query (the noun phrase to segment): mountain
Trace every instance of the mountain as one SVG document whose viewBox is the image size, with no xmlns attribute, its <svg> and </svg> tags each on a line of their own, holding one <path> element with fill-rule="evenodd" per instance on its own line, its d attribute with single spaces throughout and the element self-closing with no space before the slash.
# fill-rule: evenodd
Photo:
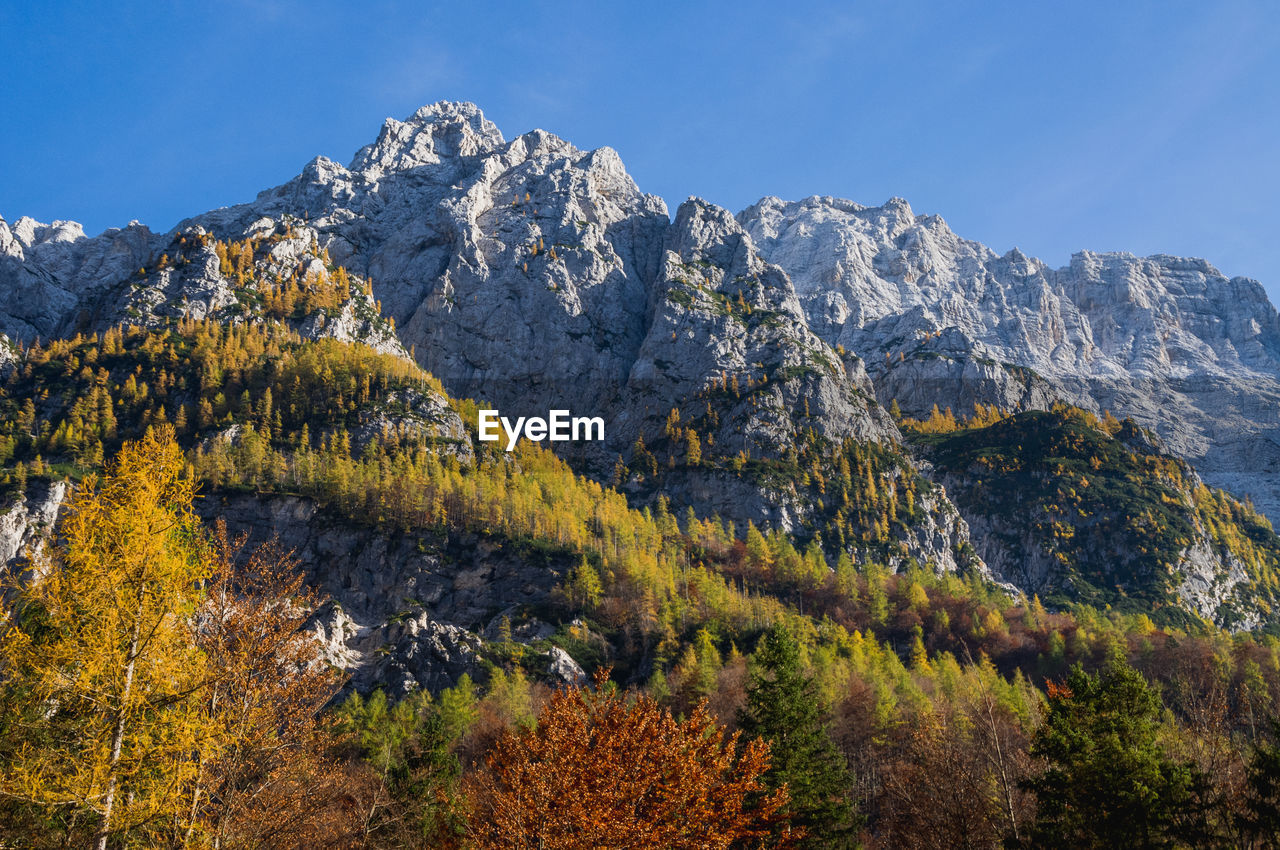
<svg viewBox="0 0 1280 850">
<path fill-rule="evenodd" d="M 1157 440 L 1130 420 L 1099 419 L 1088 412 L 1057 403 L 1051 411 L 1032 411 L 951 429 L 907 422 L 906 426 L 970 522 L 977 551 L 990 568 L 1026 592 L 1039 594 L 1056 607 L 1081 600 L 1098 608 L 1143 613 L 1192 627 L 1197 617 L 1235 628 L 1259 628 L 1271 617 L 1276 598 L 1275 570 L 1280 564 L 1280 540 L 1255 509 L 1205 485 L 1188 463 L 1165 452 Z"/>
<path fill-rule="evenodd" d="M 549 605 L 581 572 L 568 538 L 537 523 L 510 527 L 494 542 L 490 523 L 474 518 L 442 530 L 430 504 L 409 513 L 385 505 L 395 477 L 369 458 L 409 464 L 430 492 L 451 474 L 514 488 L 515 472 L 536 468 L 562 483 L 569 468 L 593 482 L 581 499 L 627 498 L 628 510 L 725 520 L 745 540 L 758 528 L 788 535 L 774 579 L 801 600 L 816 563 L 857 562 L 971 575 L 1062 604 L 1140 601 L 1158 621 L 1252 627 L 1275 623 L 1270 606 L 1280 546 L 1262 515 L 1280 516 L 1280 320 L 1256 281 L 1224 278 L 1203 260 L 1080 253 L 1065 270 L 958 238 L 938 216 L 917 216 L 898 198 L 876 208 L 823 197 L 791 203 L 768 197 L 738 215 L 693 198 L 675 210 L 639 190 L 612 149 L 584 152 L 541 130 L 506 140 L 473 104 L 439 103 L 392 121 L 345 167 L 322 157 L 250 202 L 198 215 L 159 235 L 136 223 L 89 238 L 75 223 L 0 222 L 0 324 L 9 379 L 5 462 L 89 468 L 131 429 L 182 415 L 180 435 L 238 528 L 279 532 L 342 608 L 326 615 L 334 653 L 378 679 L 410 678 L 435 687 L 435 667 L 410 668 L 420 645 L 455 660 L 507 610 Z M 1138 477 L 1133 504 L 1089 503 L 1096 528 L 1141 517 L 1172 500 L 1180 521 L 1148 558 L 1146 537 L 1126 538 L 1103 569 L 1097 548 L 1058 546 L 1058 504 L 1040 491 L 1066 468 L 1026 449 L 1045 421 L 1030 414 L 1068 407 L 1099 420 L 1123 417 L 1125 434 L 1090 426 L 1073 437 L 1097 441 L 1098 479 Z M 475 403 L 476 398 L 514 419 L 560 408 L 606 420 L 604 441 L 551 444 L 569 466 L 498 457 L 476 439 Z M 994 491 L 976 456 L 1015 455 L 1029 475 L 1005 475 Z M 14 541 L 51 508 L 30 493 L 11 508 Z M 912 429 L 938 406 L 961 417 L 929 436 Z M 96 385 L 116 401 L 110 418 L 77 402 Z M 315 479 L 313 454 L 357 477 L 338 483 Z M 296 396 L 271 357 L 285 357 L 310 396 Z M 419 548 L 404 549 L 386 525 L 417 529 Z M 558 549 L 542 561 L 521 547 L 554 538 Z M 381 385 L 363 387 L 355 368 L 387 376 Z M 217 351 L 241 365 L 214 368 L 203 351 Z M 600 580 L 626 572 L 600 554 Z M 964 421 L 977 404 L 998 421 Z M 1038 506 L 1027 522 L 1015 516 L 1025 503 Z M 453 588 L 415 596 L 417 584 Z M 554 503 L 546 486 L 531 504 Z"/>
<path fill-rule="evenodd" d="M 1207 481 L 1252 501 L 1273 520 L 1280 519 L 1280 318 L 1256 280 L 1225 277 L 1206 261 L 1161 255 L 1143 258 L 1117 253 L 1078 252 L 1067 267 L 1055 270 L 1015 249 L 1003 255 L 954 234 L 939 216 L 917 216 L 901 198 L 873 208 L 831 198 L 810 198 L 793 204 L 767 197 L 738 215 L 763 256 L 789 273 L 813 331 L 831 344 L 842 344 L 866 358 L 881 401 L 897 400 L 905 412 L 921 416 L 935 403 L 965 412 L 978 402 L 1012 410 L 1046 408 L 1055 398 L 1095 411 L 1130 417 L 1159 435 L 1173 451 L 1194 462 Z"/>
</svg>

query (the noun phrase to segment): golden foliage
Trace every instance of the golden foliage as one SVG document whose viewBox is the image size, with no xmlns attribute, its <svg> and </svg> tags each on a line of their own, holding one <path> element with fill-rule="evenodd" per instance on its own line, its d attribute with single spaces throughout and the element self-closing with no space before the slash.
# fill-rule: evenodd
<svg viewBox="0 0 1280 850">
<path fill-rule="evenodd" d="M 20 691 L 31 704 L 49 707 L 29 719 L 34 726 L 0 773 L 0 792 L 37 804 L 75 807 L 97 816 L 96 846 L 104 848 L 109 836 L 171 828 L 187 814 L 185 793 L 197 769 L 190 752 L 217 753 L 224 740 L 195 695 L 205 679 L 205 659 L 192 640 L 190 624 L 208 568 L 192 508 L 193 484 L 181 452 L 166 434 L 126 445 L 101 481 L 89 478 L 72 501 L 62 527 L 65 543 L 55 557 L 36 566 L 37 577 L 21 588 L 0 645 L 0 667 L 6 671 L 6 689 Z"/>
<path fill-rule="evenodd" d="M 949 407 L 941 412 L 936 404 L 932 408 L 930 416 L 924 420 L 918 420 L 907 417 L 900 419 L 899 424 L 905 430 L 921 434 L 941 434 L 950 433 L 963 428 L 983 428 L 997 423 L 1011 414 L 994 405 L 985 405 L 975 402 L 973 414 L 966 418 L 958 419 Z"/>
<path fill-rule="evenodd" d="M 260 549 L 236 565 L 238 550 L 221 531 L 212 544 L 192 509 L 195 487 L 183 455 L 165 428 L 124 446 L 101 480 L 89 476 L 71 502 L 61 528 L 64 540 L 52 557 L 38 560 L 27 581 L 7 588 L 9 606 L 0 615 L 0 792 L 5 829 L 23 817 L 41 824 L 30 833 L 64 832 L 62 846 L 92 834 L 92 845 L 191 846 L 214 840 L 221 847 L 320 846 L 354 830 L 359 820 L 346 799 L 339 767 L 324 755 L 330 747 L 327 726 L 316 719 L 338 684 L 301 626 L 317 601 L 304 591 L 294 563 L 272 548 Z"/>
</svg>

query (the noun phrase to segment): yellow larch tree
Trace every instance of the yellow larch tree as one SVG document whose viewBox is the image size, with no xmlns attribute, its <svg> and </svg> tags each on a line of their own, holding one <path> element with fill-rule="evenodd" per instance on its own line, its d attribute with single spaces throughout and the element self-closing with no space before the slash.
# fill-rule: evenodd
<svg viewBox="0 0 1280 850">
<path fill-rule="evenodd" d="M 31 728 L 8 731 L 15 741 L 0 769 L 0 794 L 47 809 L 71 812 L 71 819 L 92 830 L 92 847 L 105 850 L 108 843 L 161 842 L 160 836 L 183 832 L 199 753 L 217 752 L 219 735 L 198 693 L 206 678 L 205 657 L 192 638 L 193 616 L 209 571 L 205 540 L 192 507 L 194 485 L 181 452 L 166 429 L 125 445 L 102 479 L 87 478 L 70 504 L 61 526 L 63 542 L 50 557 L 37 562 L 27 582 L 9 589 L 7 610 L 0 611 L 0 689 L 36 708 L 21 721 Z"/>
</svg>

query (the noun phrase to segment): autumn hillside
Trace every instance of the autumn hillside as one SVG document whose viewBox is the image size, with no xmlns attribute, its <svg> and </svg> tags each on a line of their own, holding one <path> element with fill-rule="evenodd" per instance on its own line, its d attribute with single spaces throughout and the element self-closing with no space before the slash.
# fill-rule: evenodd
<svg viewBox="0 0 1280 850">
<path fill-rule="evenodd" d="M 1051 369 L 1032 338 L 1003 339 L 1023 318 L 985 325 L 941 326 L 928 303 L 877 319 L 844 309 L 854 292 L 812 247 L 832 233 L 878 241 L 862 283 L 904 292 L 942 239 L 998 289 L 1041 285 L 1046 269 L 963 242 L 898 199 L 875 209 L 817 197 L 797 206 L 769 198 L 739 216 L 693 198 L 674 213 L 635 186 L 612 150 L 583 152 L 541 130 L 508 143 L 472 104 L 437 104 L 385 129 L 347 168 L 320 157 L 292 182 L 156 235 L 137 225 L 88 239 L 65 224 L 0 227 L 0 552 L 0 848 L 851 847 L 885 848 L 1276 847 L 1280 828 L 1280 540 L 1269 522 L 1265 474 L 1226 475 L 1217 453 L 1191 459 L 1172 453 L 1140 406 L 1115 412 Z M 481 407 L 538 412 L 562 405 L 606 419 L 606 439 L 578 444 L 520 442 L 511 453 L 477 435 Z M 1194 349 L 1268 368 L 1272 325 L 1257 320 Z M 1147 264 L 1161 285 L 1235 286 L 1196 265 L 1166 257 Z M 1233 384 L 1221 390 L 1253 412 L 1270 397 Z M 1009 297 L 1009 311 L 1052 298 Z M 1101 272 L 1082 264 L 1054 280 Z"/>
<path fill-rule="evenodd" d="M 342 341 L 306 339 L 273 322 L 231 325 L 179 320 L 149 329 L 130 327 L 26 348 L 5 383 L 5 481 L 13 494 L 64 477 L 81 483 L 130 440 L 171 427 L 198 482 L 207 517 L 223 503 L 268 506 L 278 499 L 309 500 L 330 525 L 406 537 L 464 564 L 481 550 L 502 549 L 547 578 L 533 599 L 486 614 L 496 625 L 452 683 L 388 700 L 364 677 L 361 696 L 340 697 L 326 709 L 354 739 L 310 770 L 368 770 L 369 793 L 393 801 L 394 823 L 369 810 L 371 846 L 412 846 L 402 819 L 422 817 L 427 834 L 465 834 L 464 790 L 502 730 L 528 724 L 546 699 L 547 661 L 556 650 L 687 717 L 706 699 L 711 717 L 735 730 L 750 712 L 751 682 L 764 675 L 761 636 L 778 626 L 796 643 L 796 663 L 822 712 L 815 720 L 831 742 L 836 777 L 822 805 L 842 799 L 868 843 L 935 847 L 928 836 L 963 829 L 989 844 L 1037 824 L 1037 796 L 1026 787 L 1044 768 L 1035 743 L 1057 692 L 1043 690 L 1081 663 L 1086 671 L 1132 664 L 1158 690 L 1158 752 L 1208 783 L 1191 788 L 1214 835 L 1238 835 L 1252 793 L 1246 779 L 1252 745 L 1263 745 L 1280 688 L 1280 649 L 1270 636 L 1230 636 L 1202 622 L 1158 628 L 1158 608 L 1103 611 L 1082 600 L 1018 600 L 972 571 L 966 578 L 907 563 L 896 572 L 873 560 L 856 562 L 819 541 L 677 512 L 665 501 L 638 511 L 618 491 L 576 475 L 562 460 L 531 444 L 510 456 L 474 439 L 474 403 L 450 400 L 437 382 L 403 358 Z M 1032 416 L 921 438 L 942 470 L 983 468 L 999 475 L 1016 462 L 1033 482 L 1047 479 L 1028 464 L 1079 464 L 1091 488 L 1128 485 L 1135 498 L 1160 498 L 1089 457 L 1158 477 L 1173 500 L 1187 473 L 1179 465 L 1153 457 L 1139 434 L 1057 411 L 1061 435 Z M 869 500 L 895 493 L 884 516 L 910 521 L 913 490 L 888 474 L 880 449 L 851 445 L 835 455 L 828 486 Z M 1199 486 L 1167 515 L 1221 529 L 1226 521 L 1250 516 Z M 69 800 L 59 809 L 17 809 L 26 824 L 48 812 L 50 834 L 73 834 L 90 820 L 67 819 Z M 961 781 L 989 791 L 962 811 L 944 807 L 945 789 Z M 365 663 L 382 671 L 399 646 L 390 644 Z M 1024 453 L 1011 462 L 988 447 L 995 439 Z M 1030 420 L 1041 446 L 1015 430 Z M 411 619 L 430 609 L 421 599 L 406 608 Z M 883 520 L 866 512 L 867 532 Z M 1220 530 L 1221 546 L 1241 545 Z"/>
</svg>

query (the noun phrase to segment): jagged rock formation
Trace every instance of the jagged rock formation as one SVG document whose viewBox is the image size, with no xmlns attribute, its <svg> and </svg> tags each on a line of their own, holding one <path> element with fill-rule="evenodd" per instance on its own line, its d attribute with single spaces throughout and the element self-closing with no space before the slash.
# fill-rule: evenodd
<svg viewBox="0 0 1280 850">
<path fill-rule="evenodd" d="M 1225 277 L 1205 260 L 1078 252 L 1067 267 L 1055 270 L 1015 249 L 1002 256 L 951 231 L 939 216 L 916 216 L 905 201 L 896 198 L 877 208 L 836 199 L 815 197 L 791 203 L 767 197 L 738 215 L 766 258 L 788 271 L 814 331 L 829 342 L 843 344 L 866 358 L 881 401 L 897 400 L 907 414 L 926 414 L 934 403 L 966 412 L 977 401 L 1012 410 L 1044 408 L 1056 398 L 1099 412 L 1106 409 L 1155 430 L 1174 451 L 1194 462 L 1208 482 L 1252 499 L 1274 519 L 1280 519 L 1280 319 L 1257 281 Z"/>
<path fill-rule="evenodd" d="M 29 340 L 35 337 L 60 335 L 65 325 L 95 293 L 118 285 L 151 259 L 158 240 L 146 227 L 134 222 L 124 229 L 111 229 L 93 238 L 86 237 L 80 224 L 58 220 L 46 226 L 24 216 L 11 227 L 0 219 L 0 331 L 15 340 Z"/>
<path fill-rule="evenodd" d="M 891 418 L 874 402 L 874 391 L 858 358 L 841 356 L 808 330 L 801 307 L 784 272 L 760 259 L 747 235 L 727 211 L 692 199 L 682 204 L 666 239 L 651 298 L 653 302 L 647 332 L 611 413 L 617 450 L 627 452 L 637 435 L 651 445 L 660 439 L 671 410 L 715 409 L 715 424 L 703 428 L 720 456 L 778 457 L 810 427 L 824 440 L 894 441 L 899 437 Z M 664 490 L 681 504 L 691 504 L 700 511 L 792 529 L 804 511 L 785 494 L 751 485 L 720 469 L 682 467 L 664 478 Z M 754 391 L 743 394 L 714 393 L 717 384 L 731 380 Z"/>
<path fill-rule="evenodd" d="M 416 349 L 417 358 L 456 395 L 487 399 L 517 415 L 538 415 L 554 404 L 583 412 L 599 412 L 627 375 L 644 338 L 648 291 L 669 219 L 662 200 L 640 193 L 610 148 L 586 153 L 542 130 L 508 141 L 470 104 L 439 104 L 421 109 L 405 123 L 388 119 L 375 143 L 360 150 L 347 168 L 318 157 L 293 181 L 263 193 L 252 203 L 209 213 L 192 221 L 235 239 L 250 222 L 264 216 L 306 216 L 335 261 L 371 279 L 384 311 L 400 325 L 402 341 Z"/>
<path fill-rule="evenodd" d="M 298 222 L 260 217 L 235 236 L 260 246 L 247 270 L 248 279 L 234 279 L 204 227 L 186 227 L 166 235 L 154 235 L 136 223 L 123 231 L 112 230 L 88 239 L 76 223 L 58 222 L 46 227 L 23 217 L 10 231 L 0 219 L 0 332 L 4 333 L 0 369 L 12 356 L 7 340 L 61 339 L 79 333 L 100 332 L 119 323 L 153 327 L 178 318 L 236 323 L 256 315 L 266 294 L 290 281 L 326 280 L 331 266 L 320 250 L 316 231 Z M 288 316 L 303 338 L 359 341 L 383 353 L 408 356 L 364 281 L 356 278 L 334 305 Z"/>
<path fill-rule="evenodd" d="M 281 313 L 304 338 L 357 340 L 394 355 L 410 352 L 455 395 L 487 400 L 514 418 L 562 408 L 607 419 L 605 442 L 555 445 L 583 471 L 604 482 L 615 478 L 637 503 L 668 496 L 676 506 L 805 533 L 822 511 L 803 487 L 739 475 L 743 458 L 795 467 L 796 454 L 849 440 L 900 449 L 902 436 L 884 408 L 895 399 L 907 414 L 925 415 L 934 404 L 965 411 L 978 402 L 1013 410 L 1045 409 L 1057 400 L 1133 417 L 1197 467 L 1209 483 L 1252 498 L 1263 511 L 1280 518 L 1280 319 L 1255 281 L 1225 278 L 1203 260 L 1082 253 L 1057 271 L 1014 250 L 1002 256 L 955 235 L 938 216 L 916 216 L 900 198 L 874 208 L 825 197 L 791 203 L 768 197 L 737 215 L 691 198 L 670 218 L 662 200 L 640 192 L 611 148 L 585 152 L 540 129 L 507 141 L 473 104 L 439 103 L 386 125 L 345 167 L 320 156 L 296 178 L 244 204 L 202 214 L 161 235 L 136 224 L 88 238 L 75 223 L 0 222 L 0 333 L 17 342 L 97 330 L 119 322 L 157 324 L 179 316 L 248 321 L 289 281 L 350 271 L 351 284 L 335 306 Z M 988 518 L 933 489 L 916 524 L 901 530 L 902 555 L 953 570 L 970 541 L 999 562 Z M 699 425 L 704 461 L 692 461 L 667 422 L 673 408 Z M 251 245 L 246 268 L 231 271 L 214 241 Z M 638 446 L 662 443 L 667 463 L 638 474 Z M 1188 581 L 1187 604 L 1206 611 L 1221 594 Z M 369 420 L 353 443 L 414 423 Z M 423 624 L 446 656 L 460 658 L 462 644 Z M 383 628 L 348 611 L 333 630 Z M 1001 564 L 996 575 L 1018 580 L 1018 566 Z M 0 345 L 0 370 L 13 354 Z"/>
<path fill-rule="evenodd" d="M 352 674 L 352 685 L 363 690 L 378 684 L 397 694 L 422 686 L 434 690 L 452 686 L 463 672 L 476 677 L 482 644 L 480 634 L 504 612 L 518 626 L 522 623 L 521 612 L 545 606 L 553 589 L 569 571 L 570 563 L 531 561 L 510 543 L 471 535 L 442 535 L 425 531 L 408 534 L 389 529 L 355 526 L 303 497 L 227 496 L 203 500 L 198 508 L 208 519 L 223 518 L 232 536 L 247 535 L 251 546 L 272 540 L 295 557 L 312 585 L 328 602 L 312 621 L 331 661 Z M 535 632 L 529 639 L 542 640 L 548 635 Z"/>
</svg>

